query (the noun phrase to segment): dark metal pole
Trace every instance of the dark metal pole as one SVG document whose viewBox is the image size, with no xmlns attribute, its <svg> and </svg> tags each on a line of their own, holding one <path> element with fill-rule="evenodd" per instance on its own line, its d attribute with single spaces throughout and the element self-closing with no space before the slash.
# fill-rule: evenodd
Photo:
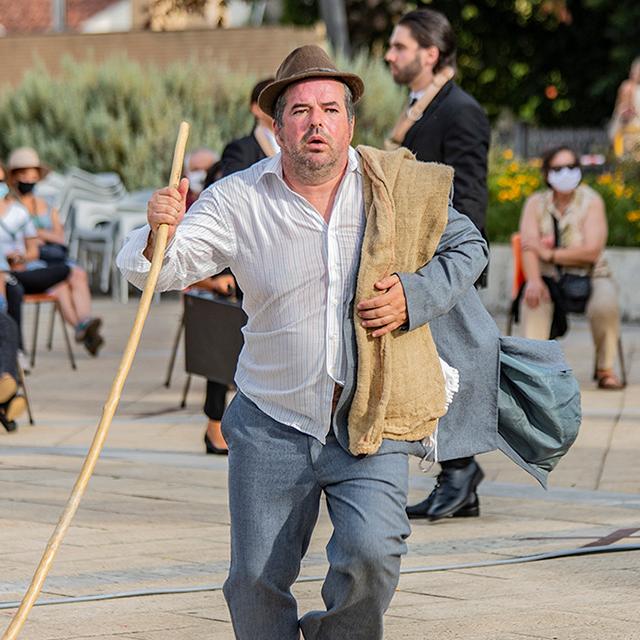
<svg viewBox="0 0 640 640">
<path fill-rule="evenodd" d="M 51 23 L 53 32 L 62 33 L 66 31 L 66 0 L 52 0 L 51 7 L 52 12 L 51 19 L 52 17 Z"/>
<path fill-rule="evenodd" d="M 346 11 L 345 7 L 344 0 L 320 0 L 319 5 L 321 18 L 325 22 L 329 39 L 335 52 L 350 57 L 351 55 L 351 50 L 347 25 Z"/>
</svg>

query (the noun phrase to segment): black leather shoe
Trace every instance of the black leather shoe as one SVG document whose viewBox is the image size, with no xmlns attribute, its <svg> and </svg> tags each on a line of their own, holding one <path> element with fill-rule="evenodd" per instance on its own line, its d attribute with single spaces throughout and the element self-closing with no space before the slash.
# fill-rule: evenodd
<svg viewBox="0 0 640 640">
<path fill-rule="evenodd" d="M 207 433 L 205 432 L 204 438 L 204 442 L 206 447 L 206 454 L 228 455 L 228 448 L 221 448 L 217 447 L 213 444 L 209 438 Z"/>
<path fill-rule="evenodd" d="M 484 477 L 484 473 L 475 460 L 463 468 L 443 468 L 437 479 L 437 483 L 432 493 L 432 500 L 427 512 L 427 517 L 432 521 L 444 518 L 451 517 L 462 508 L 468 507 L 472 518 L 474 510 L 479 513 L 479 505 L 476 492 L 477 487 Z"/>
<path fill-rule="evenodd" d="M 17 428 L 17 423 L 13 420 L 9 420 L 6 415 L 3 409 L 0 409 L 0 423 L 3 425 L 7 432 L 14 432 Z"/>
<path fill-rule="evenodd" d="M 435 489 L 426 499 L 421 502 L 411 506 L 407 506 L 406 512 L 409 519 L 425 519 L 429 518 L 428 512 L 435 493 Z M 478 517 L 480 514 L 478 494 L 474 492 L 471 501 L 453 513 L 451 517 L 455 518 L 460 517 Z"/>
</svg>

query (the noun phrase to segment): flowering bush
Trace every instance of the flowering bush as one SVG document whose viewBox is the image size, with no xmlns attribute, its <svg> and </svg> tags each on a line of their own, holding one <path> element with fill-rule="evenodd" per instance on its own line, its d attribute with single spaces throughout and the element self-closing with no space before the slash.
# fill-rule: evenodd
<svg viewBox="0 0 640 640">
<path fill-rule="evenodd" d="M 512 151 L 508 149 L 501 152 L 492 154 L 488 179 L 489 195 L 489 203 L 487 215 L 487 230 L 490 240 L 496 242 L 508 242 L 511 235 L 518 229 L 521 212 L 526 198 L 537 190 L 546 188 L 542 180 L 539 160 L 525 162 L 515 160 Z M 609 227 L 608 246 L 640 246 L 640 180 L 629 172 L 620 169 L 613 172 L 608 172 L 597 175 L 585 171 L 584 182 L 600 193 L 604 200 Z"/>
</svg>

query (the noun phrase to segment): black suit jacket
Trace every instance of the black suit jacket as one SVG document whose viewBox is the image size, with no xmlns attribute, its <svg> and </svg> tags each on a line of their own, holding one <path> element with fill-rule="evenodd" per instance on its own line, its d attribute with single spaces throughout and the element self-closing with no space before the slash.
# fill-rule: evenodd
<svg viewBox="0 0 640 640">
<path fill-rule="evenodd" d="M 252 165 L 260 160 L 264 159 L 266 155 L 261 148 L 252 132 L 250 135 L 235 140 L 229 143 L 223 151 L 221 159 L 221 168 L 222 176 L 225 177 L 234 173 L 248 168 Z"/>
<path fill-rule="evenodd" d="M 407 132 L 403 145 L 414 153 L 418 160 L 429 162 L 440 162 L 451 166 L 455 169 L 453 205 L 458 211 L 468 216 L 484 236 L 484 230 L 488 197 L 487 188 L 487 157 L 490 140 L 490 126 L 485 112 L 476 100 L 451 80 L 441 90 L 428 107 L 421 118 Z"/>
</svg>

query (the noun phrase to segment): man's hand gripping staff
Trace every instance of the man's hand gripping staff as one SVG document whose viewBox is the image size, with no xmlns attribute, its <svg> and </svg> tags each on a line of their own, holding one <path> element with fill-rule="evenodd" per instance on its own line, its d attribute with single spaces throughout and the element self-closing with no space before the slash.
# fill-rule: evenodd
<svg viewBox="0 0 640 640">
<path fill-rule="evenodd" d="M 147 219 L 151 229 L 147 245 L 144 251 L 144 255 L 150 262 L 155 249 L 158 232 L 161 225 L 167 225 L 167 242 L 170 242 L 174 235 L 177 227 L 184 217 L 186 209 L 186 198 L 189 187 L 189 182 L 187 178 L 182 178 L 177 187 L 169 186 L 154 192 L 147 206 Z"/>
</svg>

